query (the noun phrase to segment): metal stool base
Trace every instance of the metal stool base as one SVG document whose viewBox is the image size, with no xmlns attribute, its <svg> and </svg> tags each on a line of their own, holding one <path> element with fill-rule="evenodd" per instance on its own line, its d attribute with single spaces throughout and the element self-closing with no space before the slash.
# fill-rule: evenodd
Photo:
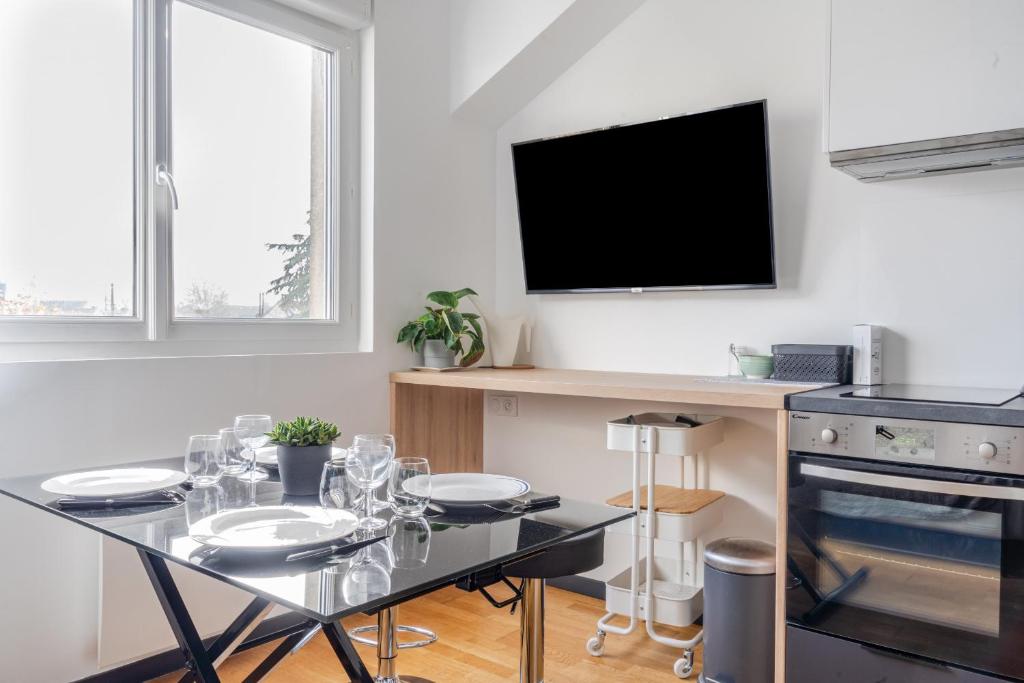
<svg viewBox="0 0 1024 683">
<path fill-rule="evenodd" d="M 413 633 L 425 637 L 420 640 L 406 642 L 397 644 L 398 649 L 407 649 L 423 647 L 430 645 L 438 640 L 436 633 L 425 628 L 413 626 L 397 625 L 394 630 L 401 633 Z M 348 632 L 350 639 L 361 644 L 375 647 L 379 644 L 376 639 L 363 636 L 360 634 L 369 633 L 378 633 L 378 625 L 369 625 L 350 629 Z"/>
</svg>

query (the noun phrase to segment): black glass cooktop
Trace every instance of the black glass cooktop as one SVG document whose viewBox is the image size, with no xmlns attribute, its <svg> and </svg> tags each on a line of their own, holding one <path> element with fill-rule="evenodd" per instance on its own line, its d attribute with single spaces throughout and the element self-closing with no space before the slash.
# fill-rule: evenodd
<svg viewBox="0 0 1024 683">
<path fill-rule="evenodd" d="M 839 395 L 844 398 L 862 398 L 895 401 L 906 401 L 993 406 L 1001 406 L 1021 395 L 1020 390 L 934 386 L 903 384 L 889 384 L 885 385 L 861 387 Z"/>
</svg>

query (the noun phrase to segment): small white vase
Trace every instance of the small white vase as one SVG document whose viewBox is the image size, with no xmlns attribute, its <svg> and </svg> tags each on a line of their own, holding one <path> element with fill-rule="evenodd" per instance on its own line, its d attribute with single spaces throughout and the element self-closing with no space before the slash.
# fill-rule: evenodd
<svg viewBox="0 0 1024 683">
<path fill-rule="evenodd" d="M 488 343 L 494 367 L 510 367 L 514 365 L 525 319 L 523 316 L 503 317 L 494 316 L 486 320 L 489 334 Z"/>
</svg>

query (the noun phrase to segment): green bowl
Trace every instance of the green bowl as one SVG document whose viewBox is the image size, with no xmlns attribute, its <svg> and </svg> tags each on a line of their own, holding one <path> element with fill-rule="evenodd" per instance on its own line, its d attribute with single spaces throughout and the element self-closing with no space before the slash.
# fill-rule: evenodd
<svg viewBox="0 0 1024 683">
<path fill-rule="evenodd" d="M 774 360 L 772 356 L 764 355 L 741 355 L 739 358 L 739 368 L 745 377 L 753 379 L 766 379 L 770 377 L 774 368 Z"/>
</svg>

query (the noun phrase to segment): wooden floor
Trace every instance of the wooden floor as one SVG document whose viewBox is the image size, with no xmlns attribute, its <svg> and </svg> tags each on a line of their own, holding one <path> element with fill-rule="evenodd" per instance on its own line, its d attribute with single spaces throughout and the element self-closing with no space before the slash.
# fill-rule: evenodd
<svg viewBox="0 0 1024 683">
<path fill-rule="evenodd" d="M 405 604 L 400 609 L 399 623 L 424 626 L 436 630 L 440 640 L 429 647 L 402 651 L 399 658 L 399 673 L 426 677 L 438 683 L 498 683 L 518 680 L 519 615 L 492 608 L 480 595 L 449 588 Z M 594 632 L 596 620 L 603 615 L 603 602 L 561 590 L 548 588 L 546 609 L 546 680 L 555 683 L 566 681 L 593 683 L 632 681 L 678 683 L 679 679 L 672 673 L 672 665 L 680 652 L 652 642 L 644 635 L 642 621 L 634 633 L 627 637 L 608 635 L 603 658 L 590 657 L 585 650 L 585 643 Z M 319 634 L 306 648 L 280 665 L 266 680 L 281 682 L 335 682 L 346 680 L 341 667 L 323 636 Z M 271 644 L 235 655 L 218 670 L 226 683 L 242 680 L 275 645 Z M 375 674 L 375 653 L 372 647 L 357 646 L 371 670 Z M 696 630 L 659 627 L 668 635 L 684 637 Z M 370 619 L 362 615 L 345 620 L 346 627 L 370 623 Z M 700 670 L 701 648 L 697 648 L 693 681 Z M 178 680 L 170 676 L 157 680 L 162 683 Z"/>
</svg>

